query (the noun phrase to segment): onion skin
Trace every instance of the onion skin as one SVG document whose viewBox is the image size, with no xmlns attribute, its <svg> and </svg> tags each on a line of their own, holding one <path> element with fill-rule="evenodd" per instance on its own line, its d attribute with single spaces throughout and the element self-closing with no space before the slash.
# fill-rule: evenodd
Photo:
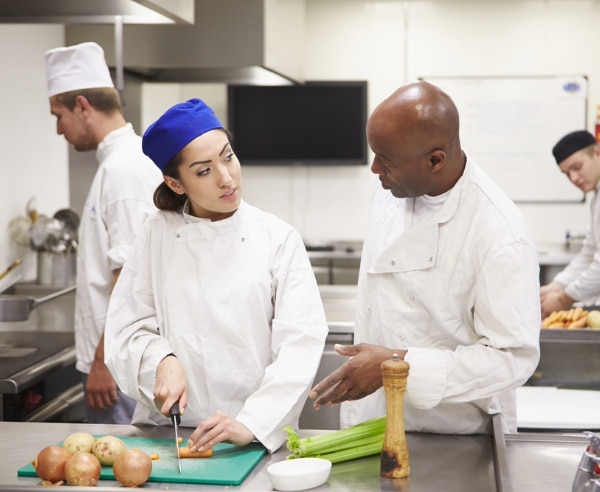
<svg viewBox="0 0 600 492">
<path fill-rule="evenodd" d="M 145 483 L 150 476 L 152 469 L 152 459 L 145 453 L 138 449 L 130 449 L 120 454 L 115 461 L 113 465 L 113 472 L 116 480 L 123 485 L 127 487 L 137 487 Z"/>
<path fill-rule="evenodd" d="M 100 461 L 98 459 L 94 454 L 83 451 L 70 456 L 65 465 L 65 478 L 67 485 L 74 486 L 96 486 L 100 477 L 101 467 Z"/>
<path fill-rule="evenodd" d="M 66 449 L 60 446 L 52 445 L 41 450 L 37 457 L 33 460 L 32 464 L 37 474 L 40 479 L 54 483 L 59 482 L 65 479 L 65 466 L 67 461 L 71 455 Z"/>
</svg>

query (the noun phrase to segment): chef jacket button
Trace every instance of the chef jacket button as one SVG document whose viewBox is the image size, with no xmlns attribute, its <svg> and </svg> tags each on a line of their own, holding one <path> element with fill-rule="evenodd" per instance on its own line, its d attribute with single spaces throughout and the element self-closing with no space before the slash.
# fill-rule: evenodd
<svg viewBox="0 0 600 492">
<path fill-rule="evenodd" d="M 370 314 L 371 314 L 371 307 L 368 307 L 367 309 L 367 313 Z"/>
<path fill-rule="evenodd" d="M 410 301 L 413 302 L 414 302 L 415 298 L 414 296 L 410 296 Z"/>
<path fill-rule="evenodd" d="M 242 237 L 241 240 L 243 243 L 245 241 L 245 237 Z"/>
<path fill-rule="evenodd" d="M 429 257 L 429 262 L 432 262 L 433 261 L 433 257 Z"/>
<path fill-rule="evenodd" d="M 396 264 L 394 260 L 392 260 L 391 263 L 392 266 L 396 266 L 394 265 Z"/>
<path fill-rule="evenodd" d="M 180 233 L 177 233 L 176 236 L 178 238 L 182 237 L 181 236 Z"/>
</svg>

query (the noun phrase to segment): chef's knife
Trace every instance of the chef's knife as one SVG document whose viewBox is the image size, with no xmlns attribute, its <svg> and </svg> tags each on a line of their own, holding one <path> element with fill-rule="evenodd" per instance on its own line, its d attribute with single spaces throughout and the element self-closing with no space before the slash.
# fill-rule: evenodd
<svg viewBox="0 0 600 492">
<path fill-rule="evenodd" d="M 175 441 L 177 454 L 179 474 L 183 473 L 182 472 L 179 445 L 178 425 L 180 424 L 180 415 L 179 402 L 177 401 L 171 408 L 170 413 L 171 419 L 173 423 L 175 431 Z"/>
</svg>

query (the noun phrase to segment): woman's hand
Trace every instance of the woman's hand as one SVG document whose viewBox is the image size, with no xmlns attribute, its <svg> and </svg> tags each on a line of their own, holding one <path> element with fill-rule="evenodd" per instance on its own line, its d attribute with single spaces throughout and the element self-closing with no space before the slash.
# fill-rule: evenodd
<svg viewBox="0 0 600 492">
<path fill-rule="evenodd" d="M 205 451 L 221 442 L 225 442 L 233 444 L 237 446 L 243 446 L 254 440 L 255 436 L 241 423 L 222 412 L 217 411 L 198 426 L 191 435 L 187 445 L 191 451 Z"/>
<path fill-rule="evenodd" d="M 153 391 L 156 406 L 164 416 L 170 417 L 170 410 L 175 403 L 179 401 L 179 407 L 182 414 L 188 403 L 188 399 L 187 380 L 183 369 L 178 359 L 173 355 L 168 355 L 159 363 L 156 373 L 156 380 Z"/>
</svg>

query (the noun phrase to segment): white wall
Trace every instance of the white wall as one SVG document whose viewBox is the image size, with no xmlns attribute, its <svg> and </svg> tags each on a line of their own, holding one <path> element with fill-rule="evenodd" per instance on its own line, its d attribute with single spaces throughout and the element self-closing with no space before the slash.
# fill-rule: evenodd
<svg viewBox="0 0 600 492">
<path fill-rule="evenodd" d="M 514 0 L 492 1 L 465 0 L 457 1 L 421 1 L 411 1 L 408 16 L 407 82 L 420 76 L 485 75 L 549 75 L 580 74 L 589 75 L 588 128 L 593 131 L 595 106 L 600 103 L 600 65 L 593 60 L 594 47 L 600 42 L 600 32 L 597 27 L 600 16 L 600 2 L 592 0 Z M 519 206 L 528 219 L 538 242 L 562 241 L 567 228 L 574 234 L 582 234 L 587 228 L 589 213 L 587 204 L 527 205 L 523 204 Z M 539 186 L 543 186 L 544 177 L 540 176 Z M 549 158 L 549 166 L 554 166 L 553 161 Z"/>
<path fill-rule="evenodd" d="M 19 248 L 8 236 L 8 225 L 14 217 L 25 214 L 26 202 L 34 196 L 37 208 L 42 213 L 50 215 L 69 204 L 68 180 L 67 145 L 63 138 L 56 135 L 55 118 L 50 115 L 46 86 L 43 53 L 49 49 L 63 45 L 63 30 L 61 26 L 47 25 L 0 25 L 0 61 L 2 68 L 0 79 L 0 195 L 2 203 L 0 207 L 0 271 L 19 256 L 25 262 L 21 268 L 25 279 L 35 279 L 36 258 L 29 248 Z"/>
<path fill-rule="evenodd" d="M 369 80 L 369 110 L 400 86 L 421 77 L 450 76 L 522 76 L 580 74 L 589 75 L 588 128 L 592 130 L 596 104 L 600 103 L 600 66 L 590 54 L 600 43 L 600 32 L 595 26 L 600 17 L 600 2 L 588 0 L 307 0 L 304 73 L 307 80 Z M 293 223 L 307 240 L 313 242 L 362 239 L 373 176 L 366 166 L 357 168 L 317 168 L 313 167 L 245 168 L 243 172 L 245 199 Z M 585 233 L 590 215 L 587 203 L 559 203 L 555 204 L 518 204 L 530 223 L 538 243 L 560 243 L 567 229 L 574 235 Z M 166 103 L 165 108 L 179 100 L 173 90 L 146 84 L 144 100 L 151 101 L 152 110 L 144 112 L 144 123 L 148 124 L 161 113 L 154 111 L 157 100 Z M 189 96 L 202 97 L 222 110 L 221 116 L 226 122 L 224 103 L 225 92 L 203 84 L 190 84 L 178 88 Z M 549 173 L 554 171 L 549 148 Z M 545 176 L 540 176 L 541 187 Z"/>
<path fill-rule="evenodd" d="M 596 105 L 600 103 L 600 67 L 594 54 L 600 43 L 600 3 L 596 0 L 306 0 L 306 39 L 304 69 L 306 79 L 369 80 L 369 110 L 401 85 L 423 76 L 451 76 L 586 74 L 589 78 L 588 129 L 592 129 Z M 4 66 L 0 79 L 1 109 L 0 128 L 2 155 L 0 187 L 3 201 L 0 211 L 0 268 L 15 257 L 15 247 L 8 238 L 7 227 L 11 218 L 22 213 L 29 196 L 36 196 L 39 210 L 50 214 L 69 203 L 67 176 L 67 148 L 64 140 L 55 135 L 53 118 L 48 114 L 42 52 L 63 42 L 62 27 L 52 25 L 22 26 L 0 25 L 0 59 Z M 275 213 L 294 224 L 308 241 L 362 240 L 373 177 L 368 166 L 353 168 L 244 168 L 244 197 L 250 202 Z M 206 99 L 225 122 L 225 86 L 221 84 L 147 84 L 143 88 L 143 127 L 147 125 L 172 104 L 196 96 Z M 589 218 L 588 204 L 520 205 L 529 221 L 538 242 L 562 242 L 566 228 L 575 234 L 585 232 Z"/>
<path fill-rule="evenodd" d="M 591 0 L 325 0 L 307 0 L 307 45 L 305 73 L 307 79 L 324 79 L 365 78 L 369 80 L 371 109 L 400 85 L 426 76 L 502 76 L 584 74 L 589 76 L 588 129 L 592 130 L 596 104 L 600 104 L 600 66 L 593 58 L 594 47 L 600 45 L 600 31 L 597 27 L 600 16 L 600 2 Z M 573 235 L 586 232 L 589 218 L 588 203 L 578 204 L 519 204 L 531 226 L 536 240 L 541 243 L 562 241 L 568 228 Z M 354 193 L 365 188 L 365 180 L 357 180 L 347 193 L 348 198 L 338 208 L 349 211 L 354 209 Z M 545 177 L 540 176 L 540 187 Z M 347 215 L 360 217 L 361 213 Z"/>
</svg>

